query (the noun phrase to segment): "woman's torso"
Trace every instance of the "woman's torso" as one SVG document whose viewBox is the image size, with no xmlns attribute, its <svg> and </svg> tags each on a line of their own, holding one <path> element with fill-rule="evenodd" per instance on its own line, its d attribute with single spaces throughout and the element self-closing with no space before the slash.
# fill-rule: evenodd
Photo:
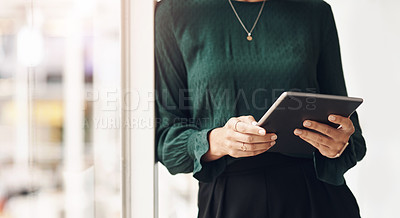
<svg viewBox="0 0 400 218">
<path fill-rule="evenodd" d="M 253 115 L 257 121 L 283 91 L 291 90 L 309 92 L 319 92 L 317 77 L 317 66 L 322 28 L 321 14 L 318 9 L 321 2 L 317 1 L 289 1 L 275 0 L 267 1 L 259 20 L 252 34 L 254 39 L 250 42 L 246 40 L 247 34 L 240 24 L 227 0 L 173 0 L 174 32 L 177 42 L 182 54 L 187 73 L 188 93 L 188 103 L 191 109 L 193 118 L 200 128 L 207 128 L 224 124 L 230 117 L 244 115 Z M 250 30 L 260 9 L 262 2 L 253 3 L 232 1 L 246 28 Z"/>
</svg>

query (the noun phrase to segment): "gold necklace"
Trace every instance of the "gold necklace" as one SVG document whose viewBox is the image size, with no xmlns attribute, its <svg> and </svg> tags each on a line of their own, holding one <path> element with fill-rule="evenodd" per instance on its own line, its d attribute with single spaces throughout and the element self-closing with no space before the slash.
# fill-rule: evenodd
<svg viewBox="0 0 400 218">
<path fill-rule="evenodd" d="M 266 0 L 264 0 L 260 10 L 256 19 L 250 31 L 247 30 L 247 29 L 240 18 L 233 5 L 231 1 L 232 0 L 228 0 L 229 4 L 230 4 L 232 9 L 241 25 L 242 25 L 243 29 L 247 32 L 247 39 L 248 41 L 252 41 L 253 38 L 252 35 L 251 35 L 260 17 L 264 7 Z"/>
</svg>

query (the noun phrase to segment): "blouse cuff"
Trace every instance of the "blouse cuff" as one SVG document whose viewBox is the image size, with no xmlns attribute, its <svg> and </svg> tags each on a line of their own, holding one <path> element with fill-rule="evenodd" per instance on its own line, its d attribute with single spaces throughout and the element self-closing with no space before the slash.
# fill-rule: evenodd
<svg viewBox="0 0 400 218">
<path fill-rule="evenodd" d="M 316 173 L 318 179 L 329 184 L 338 186 L 344 184 L 345 182 L 344 174 L 347 170 L 356 165 L 356 161 L 352 160 L 351 156 L 353 152 L 351 150 L 353 146 L 353 140 L 351 136 L 349 139 L 349 144 L 340 157 L 332 159 L 324 156 L 318 151 L 315 151 L 313 159 L 314 161 L 314 166 Z"/>
<path fill-rule="evenodd" d="M 189 137 L 188 144 L 188 150 L 189 154 L 194 161 L 193 172 L 193 177 L 202 182 L 211 182 L 218 176 L 223 172 L 226 166 L 226 161 L 224 157 L 214 161 L 209 162 L 205 162 L 201 161 L 203 155 L 208 152 L 209 148 L 208 135 L 210 131 L 211 133 L 212 128 L 210 129 L 205 129 L 193 134 Z"/>
</svg>

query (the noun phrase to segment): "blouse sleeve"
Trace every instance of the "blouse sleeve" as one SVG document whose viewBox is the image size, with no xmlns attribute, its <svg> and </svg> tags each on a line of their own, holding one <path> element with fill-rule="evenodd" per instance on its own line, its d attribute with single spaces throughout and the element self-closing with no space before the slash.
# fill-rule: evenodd
<svg viewBox="0 0 400 218">
<path fill-rule="evenodd" d="M 200 181 L 209 182 L 222 173 L 226 166 L 225 157 L 216 161 L 203 163 L 200 158 L 209 150 L 208 135 L 211 129 L 202 129 L 191 119 L 191 114 L 190 105 L 187 104 L 188 100 L 187 73 L 183 57 L 175 37 L 173 27 L 173 22 L 171 10 L 171 0 L 167 0 L 157 4 L 155 23 L 155 45 L 156 89 L 156 147 L 158 160 L 168 169 L 171 174 L 184 173 L 188 173 L 193 172 L 194 177 Z"/>
<path fill-rule="evenodd" d="M 320 54 L 318 63 L 317 76 L 321 94 L 329 94 L 347 96 L 346 88 L 343 73 L 338 36 L 333 14 L 330 6 L 326 3 L 324 3 L 323 18 L 321 46 Z M 356 111 L 350 118 L 352 121 L 355 128 L 355 132 L 350 138 L 348 146 L 339 158 L 331 159 L 322 155 L 317 151 L 314 155 L 314 161 L 317 177 L 321 180 L 334 185 L 340 185 L 344 183 L 344 179 L 343 174 L 352 167 L 365 156 L 366 150 L 366 146 L 359 123 Z"/>
</svg>

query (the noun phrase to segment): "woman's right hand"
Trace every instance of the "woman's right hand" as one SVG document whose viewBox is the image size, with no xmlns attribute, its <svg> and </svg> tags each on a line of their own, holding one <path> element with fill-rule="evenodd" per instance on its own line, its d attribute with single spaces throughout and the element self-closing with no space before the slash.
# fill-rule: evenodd
<svg viewBox="0 0 400 218">
<path fill-rule="evenodd" d="M 263 153 L 272 147 L 275 143 L 277 136 L 275 133 L 267 133 L 265 129 L 256 125 L 257 123 L 253 116 L 242 116 L 240 117 L 234 117 L 228 120 L 228 122 L 222 127 L 214 129 L 209 133 L 209 149 L 207 153 L 202 156 L 202 160 L 207 162 L 216 160 L 226 155 L 228 155 L 236 158 L 254 156 Z"/>
</svg>

